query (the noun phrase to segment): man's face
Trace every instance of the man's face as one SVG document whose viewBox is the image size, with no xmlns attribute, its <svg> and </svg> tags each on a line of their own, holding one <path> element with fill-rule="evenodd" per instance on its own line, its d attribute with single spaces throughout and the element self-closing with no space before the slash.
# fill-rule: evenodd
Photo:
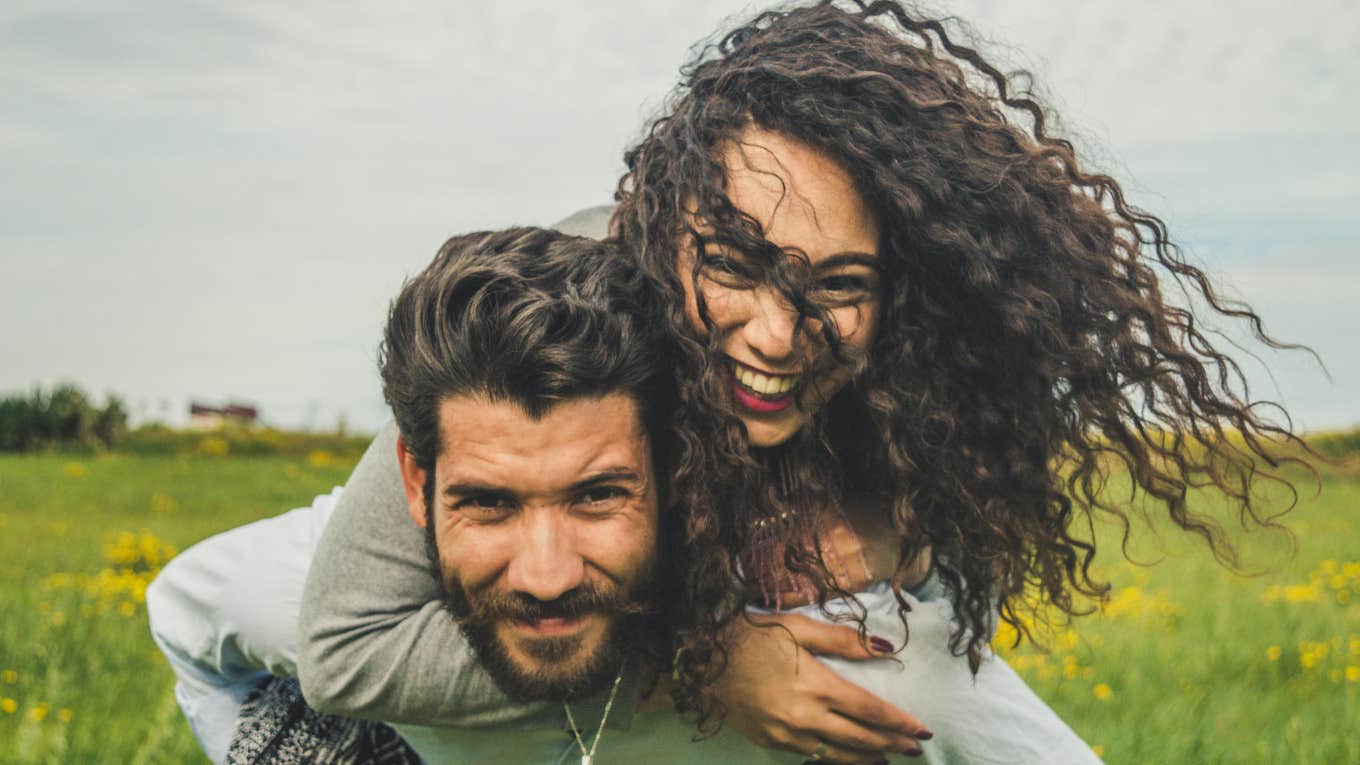
<svg viewBox="0 0 1360 765">
<path fill-rule="evenodd" d="M 603 397 L 575 399 L 558 404 L 536 421 L 515 403 L 468 395 L 444 398 L 438 412 L 442 447 L 431 480 L 399 442 L 403 476 L 413 519 L 428 531 L 450 607 L 488 670 L 507 693 L 517 697 L 565 699 L 600 689 L 619 671 L 626 643 L 635 640 L 651 600 L 658 506 L 648 439 L 634 398 L 621 393 Z"/>
</svg>

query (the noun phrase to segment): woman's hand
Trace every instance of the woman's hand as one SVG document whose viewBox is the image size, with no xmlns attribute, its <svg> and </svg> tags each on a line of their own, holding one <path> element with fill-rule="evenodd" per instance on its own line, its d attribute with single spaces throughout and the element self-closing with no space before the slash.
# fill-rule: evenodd
<svg viewBox="0 0 1360 765">
<path fill-rule="evenodd" d="M 862 646 L 854 628 L 821 622 L 801 615 L 750 615 L 753 624 L 738 620 L 727 667 L 714 687 L 718 697 L 727 707 L 726 722 L 759 746 L 790 751 L 812 758 L 841 763 L 874 763 L 886 760 L 885 753 L 895 752 L 917 757 L 921 752 L 917 739 L 928 739 L 931 735 L 916 718 L 844 679 L 812 656 L 817 653 L 855 660 L 877 658 L 890 654 L 893 646 L 881 638 L 870 637 L 871 650 Z"/>
</svg>

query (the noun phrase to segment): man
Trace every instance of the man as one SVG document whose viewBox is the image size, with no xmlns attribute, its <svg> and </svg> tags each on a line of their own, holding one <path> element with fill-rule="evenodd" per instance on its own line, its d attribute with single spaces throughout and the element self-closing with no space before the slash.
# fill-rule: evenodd
<svg viewBox="0 0 1360 765">
<path fill-rule="evenodd" d="M 292 634 L 277 634 L 295 621 L 308 564 L 341 490 L 306 507 L 213 537 L 174 558 L 147 591 L 152 633 L 177 674 L 176 696 L 207 755 L 216 763 L 414 762 L 406 742 L 428 762 L 533 763 L 603 759 L 611 762 L 788 761 L 788 754 L 758 749 L 728 730 L 700 744 L 690 742 L 695 730 L 666 707 L 639 711 L 640 690 L 658 661 L 662 635 L 655 614 L 655 590 L 664 577 L 658 534 L 670 399 L 656 319 L 632 264 L 607 244 L 533 228 L 453 238 L 394 302 L 385 335 L 381 374 L 400 434 L 379 438 L 371 448 L 396 452 L 412 526 L 422 532 L 447 597 L 430 607 L 452 612 L 472 651 L 450 635 L 424 633 L 413 638 L 412 651 L 436 651 L 465 667 L 451 693 L 470 702 L 456 726 L 434 728 L 394 723 L 406 744 L 386 727 L 323 715 L 306 706 L 292 677 L 298 671 Z M 845 654 L 861 650 L 848 629 Z"/>
<path fill-rule="evenodd" d="M 511 698 L 564 703 L 587 746 L 621 687 L 625 667 L 655 657 L 654 589 L 656 580 L 661 428 L 669 403 L 651 320 L 628 261 L 601 243 L 535 228 L 453 238 L 424 272 L 407 283 L 390 310 L 381 365 L 385 392 L 401 434 L 396 444 L 412 521 L 424 530 L 451 609 L 490 679 Z M 147 592 L 152 631 L 180 678 L 176 695 L 211 759 L 224 760 L 228 727 L 263 674 L 292 675 L 286 659 L 259 656 L 234 636 L 249 633 L 215 610 L 233 584 L 214 572 L 213 556 L 262 555 L 259 544 L 312 545 L 334 502 L 333 494 L 304 509 L 224 534 L 173 560 Z M 260 705 L 297 698 L 276 688 L 246 705 L 248 720 L 233 756 L 248 752 L 267 760 L 280 755 L 279 734 L 295 747 L 301 739 L 295 732 L 258 729 L 271 713 Z M 556 759 L 577 746 L 577 736 L 556 726 L 529 725 L 540 735 L 519 732 L 517 761 Z M 462 760 L 505 761 L 510 751 L 504 734 L 470 736 Z M 354 727 L 320 726 L 336 734 L 329 743 L 311 736 L 309 760 L 355 742 Z M 637 694 L 634 671 L 624 693 Z"/>
</svg>

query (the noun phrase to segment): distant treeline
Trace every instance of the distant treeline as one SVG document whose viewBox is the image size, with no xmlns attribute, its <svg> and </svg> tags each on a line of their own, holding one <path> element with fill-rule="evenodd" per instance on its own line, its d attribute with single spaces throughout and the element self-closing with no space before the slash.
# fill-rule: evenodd
<svg viewBox="0 0 1360 765">
<path fill-rule="evenodd" d="M 102 406 L 96 406 L 90 397 L 75 385 L 61 384 L 48 391 L 36 387 L 30 394 L 0 398 L 0 452 L 67 451 L 115 451 L 141 454 L 210 456 L 257 455 L 303 456 L 325 454 L 341 458 L 359 456 L 372 438 L 362 434 L 289 432 L 271 428 L 230 425 L 214 430 L 179 430 L 155 424 L 129 430 L 126 405 L 116 396 L 108 396 Z"/>
<path fill-rule="evenodd" d="M 0 452 L 59 450 L 78 451 L 113 450 L 140 454 L 209 456 L 258 455 L 306 456 L 320 451 L 340 458 L 359 456 L 372 438 L 365 434 L 295 432 L 263 427 L 229 425 L 213 430 L 180 430 L 153 423 L 129 431 L 127 410 L 120 397 L 109 395 L 100 408 L 76 385 L 61 384 L 46 392 L 36 387 L 30 395 L 0 398 Z M 1360 427 L 1349 430 L 1310 434 L 1304 439 L 1319 454 L 1331 460 L 1352 461 L 1360 457 Z"/>
</svg>

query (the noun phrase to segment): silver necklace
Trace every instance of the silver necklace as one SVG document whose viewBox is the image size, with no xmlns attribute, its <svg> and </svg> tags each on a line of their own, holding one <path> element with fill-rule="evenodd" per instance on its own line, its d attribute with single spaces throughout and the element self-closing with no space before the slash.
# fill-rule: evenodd
<svg viewBox="0 0 1360 765">
<path fill-rule="evenodd" d="M 612 686 L 597 732 L 588 751 L 580 731 L 573 717 L 571 709 L 568 703 L 564 701 L 563 706 L 569 723 L 581 753 L 581 765 L 592 765 L 606 722 L 612 708 L 625 669 L 621 667 Z"/>
</svg>

